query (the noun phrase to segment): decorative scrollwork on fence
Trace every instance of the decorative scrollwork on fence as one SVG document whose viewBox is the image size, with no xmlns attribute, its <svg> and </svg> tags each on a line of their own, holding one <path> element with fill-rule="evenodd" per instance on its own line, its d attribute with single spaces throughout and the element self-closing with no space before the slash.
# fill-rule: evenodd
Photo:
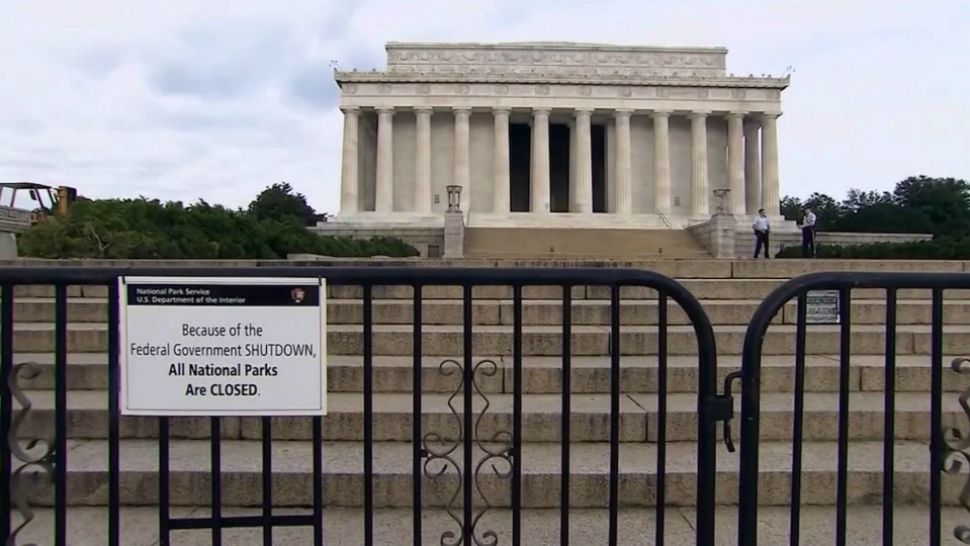
<svg viewBox="0 0 970 546">
<path fill-rule="evenodd" d="M 949 474 L 959 474 L 965 461 L 970 466 L 970 433 L 955 427 L 945 427 L 942 432 L 944 447 L 943 471 Z M 964 358 L 956 358 L 951 363 L 951 368 L 959 374 L 970 374 L 970 359 Z M 962 506 L 970 513 L 970 476 L 968 476 L 963 486 L 959 499 Z M 964 544 L 970 544 L 970 525 L 959 525 L 954 530 L 954 536 Z M 970 423 L 970 387 L 968 387 L 959 395 L 959 402 Z"/>
<path fill-rule="evenodd" d="M 475 365 L 472 372 L 473 384 L 475 391 L 483 400 L 485 404 L 475 421 L 475 443 L 485 454 L 475 467 L 475 483 L 476 489 L 484 504 L 474 517 L 472 524 L 472 538 L 477 546 L 496 546 L 498 539 L 498 534 L 493 530 L 487 530 L 482 533 L 480 538 L 476 532 L 479 521 L 492 507 L 482 487 L 480 479 L 482 475 L 481 470 L 487 464 L 491 463 L 491 469 L 497 477 L 504 480 L 510 479 L 512 475 L 513 437 L 511 431 L 503 430 L 495 431 L 488 439 L 483 441 L 483 435 L 479 430 L 482 420 L 491 405 L 477 379 L 480 371 L 483 376 L 490 377 L 494 376 L 499 370 L 497 365 L 493 360 L 485 359 Z M 501 471 L 497 465 L 502 465 L 506 468 Z M 497 443 L 497 447 L 488 445 Z"/>
<path fill-rule="evenodd" d="M 462 392 L 463 382 L 462 374 L 463 368 L 461 364 L 455 360 L 449 359 L 443 361 L 439 366 L 439 371 L 442 375 L 451 376 L 457 372 L 458 380 L 456 387 L 449 397 L 447 403 L 457 427 L 457 435 L 453 441 L 446 440 L 444 436 L 437 432 L 430 432 L 423 437 L 423 445 L 425 460 L 423 468 L 426 476 L 431 480 L 435 480 L 443 476 L 449 469 L 453 467 L 458 476 L 457 485 L 446 507 L 446 511 L 451 519 L 455 521 L 460 532 L 446 531 L 441 536 L 441 546 L 456 546 L 462 542 L 464 525 L 460 516 L 455 510 L 454 504 L 461 492 L 462 476 L 462 468 L 454 457 L 454 453 L 461 446 L 463 438 L 462 421 L 457 408 L 453 405 L 455 398 Z M 414 416 L 414 420 L 422 417 Z M 431 468 L 438 465 L 435 470 Z M 420 479 L 416 475 L 414 479 Z"/>
<path fill-rule="evenodd" d="M 457 429 L 454 440 L 447 440 L 444 434 L 437 432 L 430 432 L 423 437 L 424 460 L 424 473 L 429 479 L 437 480 L 452 468 L 457 475 L 457 484 L 447 504 L 446 511 L 457 526 L 457 530 L 448 530 L 441 534 L 441 546 L 457 546 L 462 543 L 466 528 L 460 513 L 454 507 L 462 490 L 463 472 L 474 472 L 473 477 L 476 491 L 484 505 L 476 511 L 470 524 L 472 540 L 476 546 L 496 546 L 499 535 L 493 530 L 478 532 L 477 527 L 482 518 L 493 507 L 485 493 L 481 479 L 483 474 L 482 470 L 488 466 L 499 479 L 509 479 L 512 475 L 513 437 L 510 430 L 499 430 L 487 437 L 479 430 L 491 403 L 480 383 L 480 377 L 492 377 L 499 373 L 499 367 L 493 359 L 483 359 L 472 367 L 471 375 L 474 392 L 485 403 L 475 420 L 474 431 L 465 431 L 460 411 L 455 405 L 455 399 L 462 394 L 464 386 L 464 367 L 457 360 L 449 359 L 439 364 L 439 373 L 446 376 L 458 375 L 457 384 L 448 399 L 447 403 Z M 463 443 L 466 434 L 473 434 L 476 446 L 484 453 L 473 469 L 464 469 L 458 461 L 457 452 Z"/>
<path fill-rule="evenodd" d="M 11 494 L 14 507 L 21 515 L 22 521 L 6 539 L 6 546 L 16 546 L 18 534 L 34 520 L 34 512 L 29 502 L 28 493 L 31 483 L 26 472 L 33 467 L 37 476 L 53 484 L 54 468 L 55 442 L 53 436 L 43 438 L 20 440 L 19 435 L 20 429 L 32 408 L 32 403 L 20 387 L 18 379 L 34 379 L 41 374 L 35 363 L 20 363 L 13 368 L 8 379 L 8 386 L 13 397 L 22 408 L 14 415 L 8 437 L 5 439 L 12 455 L 19 463 L 11 474 Z M 23 546 L 35 546 L 33 543 Z"/>
</svg>

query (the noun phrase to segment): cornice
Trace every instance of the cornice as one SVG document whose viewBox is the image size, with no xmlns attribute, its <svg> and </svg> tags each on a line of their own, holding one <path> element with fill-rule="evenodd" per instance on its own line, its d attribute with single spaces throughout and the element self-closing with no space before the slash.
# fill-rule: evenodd
<svg viewBox="0 0 970 546">
<path fill-rule="evenodd" d="M 660 76 L 647 77 L 635 76 L 625 77 L 621 76 L 605 77 L 593 74 L 588 77 L 543 75 L 539 74 L 526 78 L 519 76 L 479 76 L 463 74 L 450 75 L 419 73 L 405 73 L 342 71 L 334 71 L 334 78 L 338 85 L 351 82 L 358 83 L 485 83 L 508 84 L 534 84 L 593 85 L 597 86 L 614 85 L 644 86 L 701 87 L 755 88 L 784 89 L 790 85 L 790 76 L 780 77 L 698 77 Z"/>
</svg>

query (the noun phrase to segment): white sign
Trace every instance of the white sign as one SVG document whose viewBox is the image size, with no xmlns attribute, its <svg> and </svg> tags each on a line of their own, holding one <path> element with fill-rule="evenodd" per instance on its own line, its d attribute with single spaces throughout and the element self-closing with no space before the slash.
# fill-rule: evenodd
<svg viewBox="0 0 970 546">
<path fill-rule="evenodd" d="M 839 307 L 840 303 L 838 290 L 825 290 L 823 291 L 809 291 L 806 295 L 806 322 L 810 324 L 840 324 Z"/>
<path fill-rule="evenodd" d="M 201 415 L 211 416 L 326 415 L 326 280 L 315 278 L 120 277 L 119 282 L 121 397 L 122 414 L 172 416 Z"/>
</svg>

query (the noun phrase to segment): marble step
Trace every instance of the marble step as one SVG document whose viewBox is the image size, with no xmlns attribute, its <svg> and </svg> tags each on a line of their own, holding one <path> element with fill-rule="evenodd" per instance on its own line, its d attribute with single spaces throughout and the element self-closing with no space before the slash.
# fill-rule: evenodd
<svg viewBox="0 0 970 546">
<path fill-rule="evenodd" d="M 324 543 L 331 546 L 358 546 L 364 543 L 363 511 L 358 508 L 327 507 L 322 515 Z M 72 546 L 104 546 L 107 542 L 107 509 L 102 507 L 72 507 L 67 512 L 67 532 Z M 159 539 L 157 506 L 132 507 L 126 506 L 120 512 L 122 543 L 126 546 L 157 546 Z M 396 546 L 413 539 L 413 508 L 380 508 L 373 512 L 375 546 Z M 856 546 L 883 546 L 881 506 L 853 504 L 849 507 L 847 523 L 847 543 Z M 608 540 L 608 512 L 604 509 L 573 507 L 570 511 L 569 539 L 572 544 L 605 544 Z M 618 540 L 621 545 L 641 545 L 655 536 L 658 521 L 655 508 L 624 507 L 618 511 Z M 560 510 L 556 508 L 522 510 L 522 544 L 537 545 L 558 544 L 560 539 Z M 908 505 L 898 504 L 893 509 L 893 536 L 895 544 L 920 544 L 926 541 L 928 509 L 924 504 Z M 808 505 L 800 508 L 801 540 L 806 544 L 835 544 L 835 506 Z M 692 544 L 696 542 L 695 507 L 668 506 L 663 512 L 664 536 L 668 544 Z M 758 514 L 758 535 L 761 544 L 788 544 L 790 525 L 789 508 L 779 506 L 760 506 Z M 417 542 L 423 544 L 439 544 L 445 532 L 459 533 L 460 529 L 446 510 L 441 508 L 423 508 L 422 513 L 422 535 Z M 476 536 L 494 530 L 499 545 L 512 544 L 511 513 L 509 509 L 500 508 L 487 511 L 476 527 Z M 53 544 L 54 514 L 50 508 L 35 510 L 36 519 L 18 535 L 26 543 Z M 718 545 L 736 544 L 737 539 L 737 507 L 721 505 L 716 508 L 715 537 Z M 263 546 L 262 527 L 246 529 L 225 529 L 222 533 L 224 543 L 236 546 Z M 303 527 L 278 527 L 273 530 L 273 540 L 280 544 L 308 545 L 313 543 L 311 529 Z M 180 546 L 210 546 L 212 532 L 205 530 L 172 532 L 172 541 Z M 944 536 L 950 536 L 953 529 L 965 522 L 965 509 L 946 505 L 941 511 L 941 525 Z M 172 507 L 170 514 L 174 518 L 202 518 L 211 515 L 209 505 Z M 259 508 L 226 507 L 221 513 L 227 517 L 260 515 Z M 273 514 L 296 515 L 311 513 L 308 508 L 274 509 Z"/>
<path fill-rule="evenodd" d="M 611 396 L 604 394 L 573 394 L 571 398 L 570 439 L 574 442 L 607 442 L 610 438 Z M 624 393 L 619 398 L 619 431 L 621 441 L 636 442 L 659 440 L 659 396 L 651 393 Z M 529 394 L 522 399 L 523 440 L 531 442 L 559 442 L 562 437 L 562 399 L 559 395 Z M 73 439 L 106 438 L 108 423 L 106 391 L 73 391 L 68 394 L 68 436 Z M 405 393 L 374 394 L 372 432 L 377 441 L 409 441 L 412 436 L 412 395 Z M 327 399 L 328 415 L 323 418 L 324 439 L 354 442 L 363 438 L 363 396 L 358 393 L 331 393 Z M 895 438 L 903 440 L 923 440 L 930 437 L 930 397 L 928 393 L 902 392 L 895 395 Z M 838 439 L 839 394 L 810 392 L 805 394 L 803 439 L 814 441 Z M 850 395 L 849 434 L 852 440 L 876 440 L 884 437 L 884 394 L 876 392 L 855 392 Z M 447 439 L 459 437 L 460 431 L 456 415 L 462 413 L 463 397 L 460 392 L 449 407 L 449 394 L 426 394 L 422 396 L 422 431 L 436 433 Z M 793 393 L 762 393 L 760 434 L 765 440 L 791 439 L 793 424 Z M 473 399 L 473 409 L 478 428 L 478 437 L 487 438 L 501 431 L 511 430 L 513 396 L 508 394 L 490 394 L 486 396 L 476 395 Z M 670 441 L 694 440 L 697 434 L 697 396 L 691 393 L 672 393 L 667 396 L 666 438 Z M 24 418 L 19 434 L 21 438 L 43 437 L 54 427 L 53 391 L 25 391 L 33 406 Z M 273 419 L 272 433 L 275 438 L 305 440 L 312 438 L 311 417 L 279 417 Z M 261 439 L 261 417 L 224 417 L 220 431 L 225 438 Z M 120 421 L 120 435 L 126 438 L 157 438 L 158 417 L 126 416 Z M 180 417 L 171 419 L 171 436 L 181 438 L 204 438 L 210 434 L 210 418 Z M 945 424 L 961 426 L 965 418 L 956 393 L 949 393 L 943 401 Z M 735 396 L 735 415 L 740 416 L 740 396 Z M 734 420 L 734 434 L 738 435 L 739 419 Z"/>
<path fill-rule="evenodd" d="M 67 386 L 69 390 L 103 390 L 107 388 L 107 355 L 100 353 L 73 353 L 68 356 Z M 610 393 L 611 359 L 606 356 L 582 356 L 571 358 L 571 385 L 573 393 Z M 522 364 L 522 393 L 561 394 L 562 362 L 561 357 L 524 357 Z M 378 356 L 373 358 L 373 392 L 411 392 L 413 387 L 413 359 L 407 356 Z M 625 356 L 621 358 L 620 392 L 657 392 L 659 381 L 657 356 Z M 363 361 L 361 356 L 336 355 L 328 358 L 327 368 L 328 392 L 361 392 L 363 387 Z M 805 389 L 809 392 L 839 392 L 839 355 L 807 355 L 806 362 Z M 852 355 L 849 384 L 852 391 L 883 391 L 885 383 L 885 357 L 878 355 Z M 896 391 L 928 392 L 930 388 L 930 358 L 922 355 L 899 355 L 896 359 Z M 13 361 L 34 363 L 21 371 L 18 381 L 22 388 L 34 390 L 52 389 L 54 384 L 53 353 L 18 353 Z M 769 355 L 762 361 L 761 384 L 764 392 L 789 392 L 793 390 L 795 369 L 793 356 Z M 696 356 L 669 356 L 667 362 L 667 392 L 696 392 L 698 381 L 698 361 Z M 447 357 L 426 357 L 422 359 L 422 391 L 428 393 L 451 393 L 456 385 L 455 375 L 443 373 L 441 363 L 449 358 L 462 362 L 461 356 Z M 493 359 L 499 372 L 490 376 L 478 374 L 479 388 L 486 393 L 511 393 L 514 389 L 514 363 L 512 357 Z M 961 392 L 970 385 L 970 378 L 954 372 L 948 364 L 955 356 L 944 357 L 943 384 L 945 392 Z M 718 385 L 722 385 L 725 374 L 740 369 L 741 355 L 726 355 L 718 358 Z M 479 362 L 485 357 L 475 356 L 472 361 Z"/>
<path fill-rule="evenodd" d="M 757 300 L 710 300 L 701 302 L 710 321 L 714 325 L 747 325 L 761 302 Z M 562 325 L 564 307 L 561 300 L 532 299 L 522 302 L 523 325 Z M 514 308 L 512 300 L 475 300 L 472 305 L 473 320 L 476 325 L 512 325 L 514 321 Z M 463 323 L 464 303 L 459 300 L 428 300 L 422 303 L 422 323 L 430 325 L 458 325 Z M 609 300 L 585 299 L 572 301 L 571 320 L 574 325 L 611 325 L 611 304 Z M 381 299 L 371 303 L 374 324 L 413 324 L 413 303 L 407 300 Z M 83 323 L 107 322 L 108 305 L 106 299 L 86 298 L 68 301 L 67 312 L 68 321 Z M 659 303 L 649 300 L 627 300 L 620 303 L 620 322 L 624 325 L 653 325 L 658 323 Z M 55 316 L 54 299 L 23 298 L 16 301 L 14 311 L 15 320 L 22 322 L 52 322 Z M 363 320 L 363 304 L 361 300 L 345 299 L 330 299 L 327 306 L 327 320 L 329 324 L 360 324 Z M 853 299 L 851 316 L 852 324 L 884 324 L 886 317 L 886 306 L 883 300 Z M 931 300 L 898 300 L 896 308 L 898 324 L 931 324 Z M 970 324 L 970 300 L 944 301 L 944 324 Z M 667 323 L 673 325 L 691 324 L 684 310 L 670 300 L 667 306 Z M 774 322 L 792 324 L 797 323 L 797 305 L 793 302 L 774 318 Z"/>
<path fill-rule="evenodd" d="M 210 441 L 177 440 L 170 443 L 170 490 L 172 506 L 196 506 L 210 502 Z M 363 447 L 358 442 L 327 442 L 322 445 L 323 497 L 327 507 L 361 507 L 363 483 Z M 71 440 L 68 446 L 67 501 L 70 506 L 101 506 L 107 503 L 107 444 L 102 441 Z M 273 469 L 272 501 L 275 507 L 307 507 L 312 497 L 312 443 L 303 441 L 272 443 Z M 227 506 L 259 506 L 262 498 L 261 442 L 254 441 L 222 441 L 223 504 Z M 575 508 L 608 507 L 610 444 L 573 444 L 570 453 L 570 505 Z M 525 508 L 551 508 L 559 506 L 562 462 L 559 444 L 526 443 L 522 450 L 522 501 Z M 408 443 L 382 441 L 374 445 L 374 507 L 411 507 L 413 451 Z M 158 502 L 158 445 L 156 441 L 126 440 L 121 446 L 121 504 L 128 506 L 152 506 Z M 621 442 L 619 450 L 619 502 L 622 507 L 652 506 L 656 504 L 657 445 Z M 807 442 L 803 447 L 802 502 L 806 505 L 834 505 L 837 479 L 837 444 L 830 442 Z M 897 504 L 925 504 L 929 487 L 929 451 L 924 443 L 896 442 L 894 457 L 894 493 Z M 882 444 L 878 442 L 852 443 L 848 459 L 848 502 L 853 505 L 872 505 L 882 501 Z M 786 506 L 790 501 L 791 444 L 784 442 L 765 442 L 760 446 L 759 503 L 766 506 Z M 697 445 L 693 442 L 674 442 L 666 445 L 665 489 L 667 506 L 693 506 L 696 498 Z M 445 507 L 460 486 L 455 465 L 450 464 L 437 476 L 445 461 L 439 459 L 428 462 L 428 472 L 422 475 L 423 506 Z M 719 505 L 736 505 L 739 453 L 729 453 L 720 443 L 717 447 L 716 500 Z M 476 474 L 478 489 L 493 507 L 509 507 L 509 479 L 504 479 L 491 468 L 493 463 L 503 473 L 509 464 L 501 459 L 493 459 Z M 942 475 L 942 496 L 947 507 L 957 505 L 965 475 Z M 52 488 L 46 485 L 32 489 L 32 503 L 50 505 Z M 473 464 L 477 465 L 485 455 L 476 445 L 473 451 Z M 462 461 L 461 447 L 455 451 L 455 461 Z M 501 450 L 501 445 L 485 444 L 491 450 Z"/>
<path fill-rule="evenodd" d="M 458 325 L 428 325 L 423 328 L 422 347 L 425 356 L 461 354 L 464 346 L 463 327 Z M 373 355 L 411 355 L 413 331 L 411 325 L 373 325 Z M 528 326 L 523 328 L 522 349 L 525 356 L 556 356 L 561 354 L 562 330 L 561 326 Z M 103 323 L 73 323 L 68 326 L 66 351 L 71 352 L 105 352 L 107 344 L 107 326 Z M 497 357 L 512 355 L 512 327 L 502 326 L 474 326 L 472 343 L 475 353 Z M 44 352 L 54 350 L 54 326 L 49 323 L 21 323 L 14 326 L 14 347 L 17 352 Z M 594 356 L 607 354 L 609 349 L 610 327 L 577 325 L 572 328 L 571 354 L 575 356 Z M 621 331 L 620 350 L 622 355 L 645 355 L 656 354 L 658 342 L 657 326 L 624 326 Z M 328 350 L 331 355 L 352 355 L 361 353 L 363 340 L 361 325 L 337 325 L 328 325 Z M 896 334 L 896 354 L 930 354 L 931 329 L 930 325 L 899 325 Z M 881 325 L 852 325 L 851 354 L 883 354 L 885 349 L 885 328 Z M 811 325 L 808 333 L 807 354 L 838 354 L 840 346 L 840 327 L 836 325 Z M 795 325 L 775 325 L 764 336 L 763 355 L 787 355 L 793 353 L 795 346 Z M 717 325 L 714 329 L 717 352 L 722 355 L 736 355 L 741 353 L 746 329 L 745 325 Z M 693 326 L 668 326 L 668 355 L 690 355 L 697 353 L 697 341 Z M 966 350 L 966 341 L 970 325 L 945 325 L 943 335 L 943 349 L 946 354 L 959 354 Z"/>
<path fill-rule="evenodd" d="M 678 277 L 676 281 L 680 283 L 696 298 L 701 300 L 732 299 L 762 299 L 791 277 L 750 277 L 738 278 L 704 277 Z M 371 293 L 375 299 L 413 299 L 413 289 L 408 286 L 374 286 Z M 513 289 L 508 286 L 485 285 L 473 287 L 473 297 L 477 299 L 512 299 Z M 457 286 L 427 286 L 422 289 L 422 298 L 427 299 L 461 299 L 463 292 L 462 288 Z M 523 299 L 562 299 L 562 289 L 557 286 L 525 286 L 522 291 Z M 15 298 L 49 298 L 54 296 L 54 287 L 47 285 L 26 285 L 15 288 Z M 571 289 L 573 299 L 609 299 L 610 289 L 602 286 L 576 286 Z M 107 288 L 103 286 L 70 286 L 68 292 L 70 298 L 107 298 Z M 359 286 L 329 286 L 327 290 L 329 299 L 360 299 L 364 290 Z M 621 287 L 622 299 L 656 299 L 656 290 L 635 287 Z M 928 299 L 932 296 L 928 289 L 902 289 L 897 292 L 897 299 Z M 885 290 L 873 289 L 852 289 L 853 299 L 885 299 Z M 945 299 L 970 299 L 970 290 L 946 290 Z M 707 262 L 664 262 L 668 264 L 702 264 Z M 765 262 L 753 262 L 749 264 L 742 262 L 738 264 L 759 266 Z"/>
</svg>

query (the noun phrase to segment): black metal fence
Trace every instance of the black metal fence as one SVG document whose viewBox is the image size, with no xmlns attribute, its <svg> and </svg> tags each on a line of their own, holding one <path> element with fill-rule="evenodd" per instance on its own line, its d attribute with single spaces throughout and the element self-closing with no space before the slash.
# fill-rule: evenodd
<svg viewBox="0 0 970 546">
<path fill-rule="evenodd" d="M 944 473 L 958 473 L 961 469 L 960 459 L 970 463 L 970 441 L 965 431 L 944 426 L 942 413 L 944 388 L 944 297 L 948 290 L 970 289 L 970 275 L 947 273 L 815 273 L 795 278 L 776 289 L 760 304 L 747 329 L 743 350 L 738 545 L 755 546 L 758 542 L 759 496 L 760 405 L 763 344 L 771 323 L 780 310 L 794 299 L 797 303 L 791 472 L 789 541 L 793 546 L 801 543 L 801 530 L 806 352 L 808 298 L 813 291 L 837 291 L 839 342 L 836 511 L 833 523 L 836 544 L 846 545 L 849 514 L 850 373 L 853 338 L 852 319 L 852 290 L 873 289 L 884 291 L 885 305 L 884 337 L 885 341 L 882 467 L 882 544 L 893 545 L 894 525 L 894 464 L 897 369 L 897 307 L 900 290 L 924 289 L 931 297 L 929 372 L 931 376 L 929 394 L 930 404 L 929 465 L 926 470 L 929 481 L 926 517 L 926 544 L 941 545 L 941 478 Z M 970 373 L 968 359 L 957 357 L 949 364 L 957 373 Z M 958 525 L 951 533 L 961 542 L 970 544 L 970 529 Z M 960 394 L 960 404 L 970 418 L 969 389 Z M 970 481 L 959 500 L 967 508 L 970 492 Z"/>
<path fill-rule="evenodd" d="M 486 453 L 486 459 L 501 459 L 507 464 L 511 503 L 511 542 L 522 542 L 523 290 L 535 286 L 561 286 L 562 326 L 562 416 L 571 415 L 571 379 L 572 287 L 599 286 L 608 288 L 610 348 L 609 492 L 608 496 L 609 544 L 618 543 L 621 350 L 621 288 L 642 287 L 656 290 L 659 427 L 657 441 L 656 526 L 654 544 L 664 542 L 666 452 L 665 417 L 666 407 L 668 301 L 681 306 L 697 340 L 697 418 L 696 544 L 714 544 L 716 424 L 731 417 L 731 397 L 717 394 L 716 351 L 712 327 L 699 302 L 678 283 L 662 275 L 641 271 L 612 269 L 548 269 L 302 268 L 187 269 L 1 268 L 2 305 L 0 335 L 0 438 L 0 536 L 13 545 L 19 529 L 33 517 L 27 500 L 25 475 L 32 469 L 40 471 L 53 485 L 54 543 L 59 546 L 72 542 L 67 535 L 69 434 L 67 396 L 68 286 L 107 286 L 108 311 L 108 378 L 107 543 L 112 546 L 124 543 L 120 535 L 121 475 L 119 392 L 118 275 L 324 277 L 329 287 L 360 286 L 362 303 L 363 417 L 363 524 L 365 545 L 374 542 L 374 382 L 374 286 L 404 286 L 413 288 L 413 360 L 411 464 L 413 518 L 410 531 L 401 530 L 401 542 L 422 543 L 422 474 L 433 459 L 454 467 L 461 480 L 461 510 L 455 517 L 456 530 L 441 537 L 441 543 L 488 544 L 496 537 L 476 527 L 485 507 L 475 507 L 475 488 L 482 461 L 475 465 L 475 449 L 485 449 L 477 436 L 473 399 L 477 395 L 476 371 L 494 366 L 487 361 L 473 362 L 473 289 L 484 286 L 511 286 L 514 321 L 512 327 L 513 405 L 511 429 L 500 436 L 504 447 Z M 161 545 L 170 544 L 172 530 L 211 529 L 212 544 L 222 544 L 224 529 L 262 528 L 264 544 L 272 544 L 274 529 L 296 526 L 312 527 L 313 544 L 322 545 L 326 502 L 321 485 L 327 455 L 323 450 L 323 417 L 311 417 L 312 439 L 312 498 L 304 514 L 282 515 L 274 511 L 271 418 L 262 417 L 262 496 L 259 516 L 223 515 L 221 417 L 210 418 L 210 515 L 206 517 L 171 517 L 169 417 L 157 417 L 159 470 L 158 513 Z M 427 449 L 427 438 L 438 431 L 422 430 L 422 374 L 423 290 L 435 286 L 461 286 L 463 345 L 462 361 L 447 363 L 460 373 L 461 427 L 458 441 L 446 449 Z M 15 289 L 26 284 L 54 286 L 54 433 L 48 445 L 31 456 L 22 448 L 38 448 L 37 438 L 22 438 L 18 429 L 31 404 L 16 382 L 22 365 L 14 362 Z M 571 455 L 570 418 L 561 419 L 560 541 L 565 545 L 569 538 Z M 746 378 L 746 407 L 757 407 L 757 352 L 752 352 L 746 365 L 752 375 Z M 750 488 L 745 487 L 743 523 L 752 517 Z M 756 413 L 746 423 L 745 439 L 757 430 Z M 757 446 L 749 441 L 745 449 L 757 464 Z M 742 479 L 756 480 L 747 464 Z M 14 528 L 11 522 L 16 512 L 23 522 Z"/>
</svg>

